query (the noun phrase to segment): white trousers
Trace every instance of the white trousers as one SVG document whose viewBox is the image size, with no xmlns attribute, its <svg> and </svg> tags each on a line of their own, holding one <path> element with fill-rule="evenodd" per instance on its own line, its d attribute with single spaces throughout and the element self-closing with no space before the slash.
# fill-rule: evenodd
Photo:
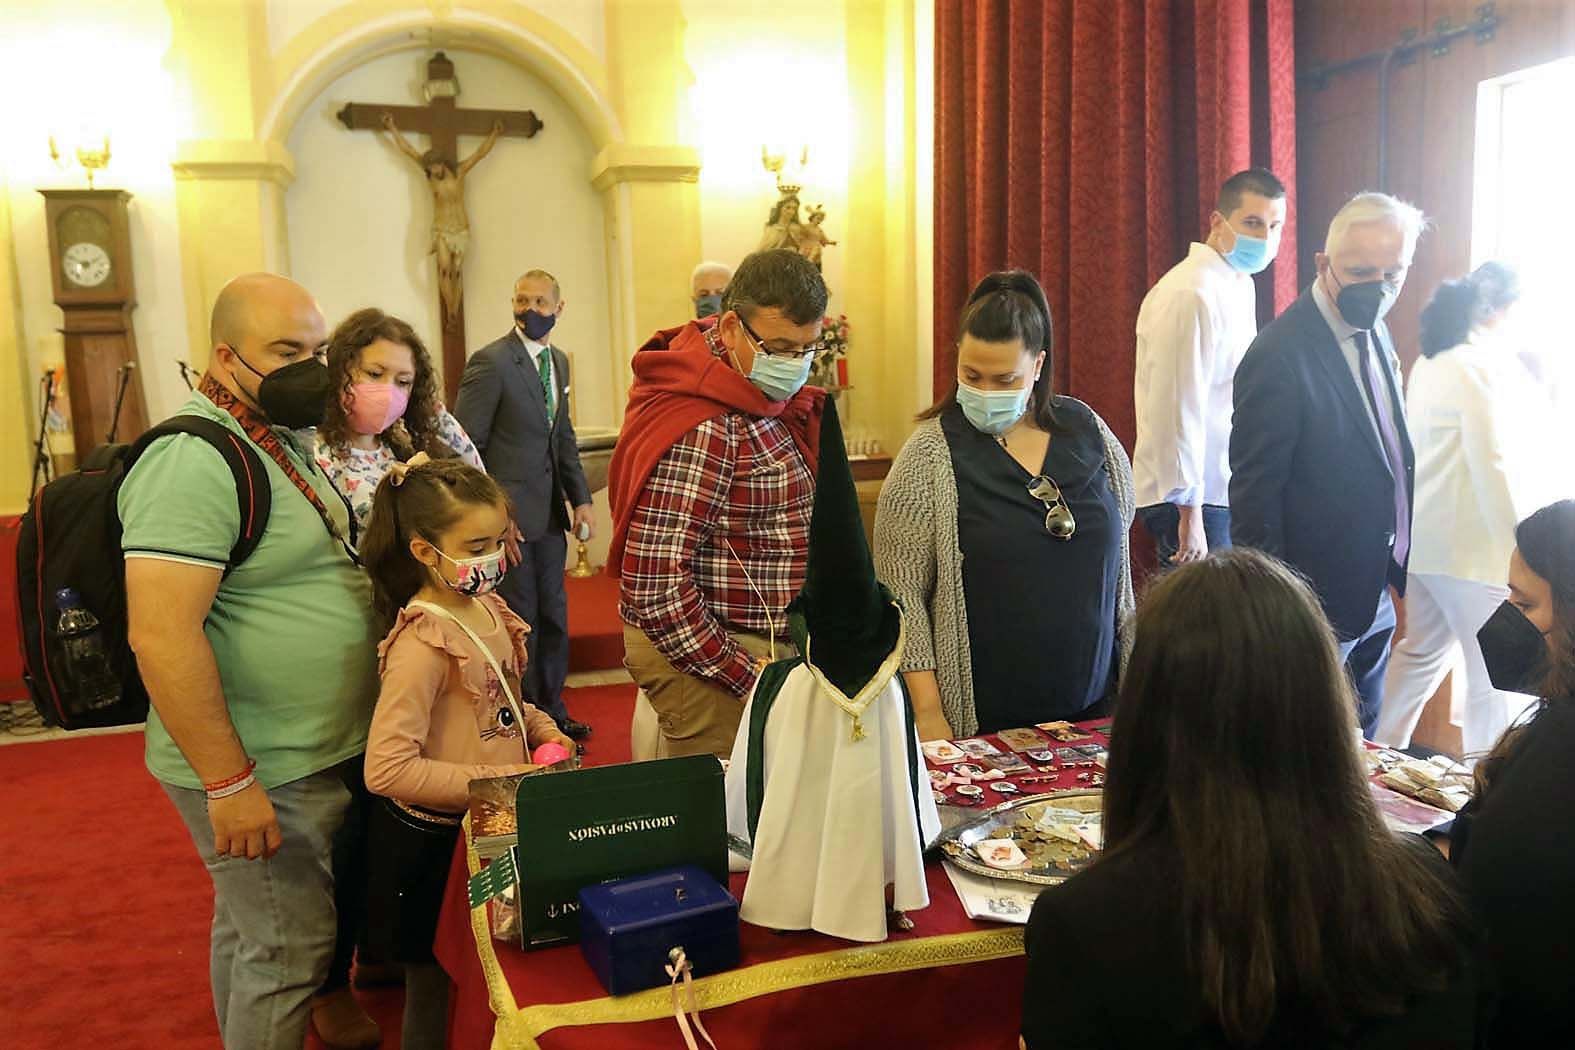
<svg viewBox="0 0 1575 1050">
<path fill-rule="evenodd" d="M 1373 740 L 1386 746 L 1406 748 L 1425 705 L 1453 665 L 1456 644 L 1463 652 L 1466 678 L 1462 750 L 1467 758 L 1485 754 L 1524 706 L 1526 698 L 1494 689 L 1487 674 L 1476 633 L 1507 595 L 1507 588 L 1439 574 L 1412 574 L 1408 577 L 1405 604 L 1406 635 L 1393 648 L 1386 676 L 1383 703 Z"/>
</svg>

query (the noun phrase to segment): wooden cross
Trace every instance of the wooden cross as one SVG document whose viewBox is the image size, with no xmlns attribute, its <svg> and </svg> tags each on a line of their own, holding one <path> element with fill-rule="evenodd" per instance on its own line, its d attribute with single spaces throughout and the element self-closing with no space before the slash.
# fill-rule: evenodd
<svg viewBox="0 0 1575 1050">
<path fill-rule="evenodd" d="M 487 153 L 498 135 L 532 138 L 544 125 L 532 110 L 517 111 L 457 108 L 455 100 L 460 90 L 452 62 L 440 51 L 428 63 L 427 81 L 422 89 L 428 105 L 420 106 L 347 103 L 336 116 L 350 130 L 395 130 L 396 145 L 425 169 L 434 197 L 433 253 L 437 255 L 441 309 L 445 390 L 448 404 L 453 405 L 466 358 L 461 271 L 469 224 L 463 208 L 463 176 Z M 459 135 L 486 136 L 485 144 L 463 162 L 458 156 Z M 397 133 L 401 131 L 428 135 L 431 149 L 424 155 L 416 153 Z"/>
</svg>

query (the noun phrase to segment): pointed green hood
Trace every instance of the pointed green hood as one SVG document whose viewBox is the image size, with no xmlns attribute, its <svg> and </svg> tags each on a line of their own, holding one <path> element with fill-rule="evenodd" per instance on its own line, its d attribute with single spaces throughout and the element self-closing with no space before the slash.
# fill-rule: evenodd
<svg viewBox="0 0 1575 1050">
<path fill-rule="evenodd" d="M 801 651 L 807 651 L 814 668 L 848 697 L 856 696 L 867 685 L 898 643 L 901 617 L 890 592 L 877 580 L 835 403 L 828 397 L 821 423 L 820 458 L 810 532 L 806 582 L 788 609 L 791 627 Z"/>
</svg>

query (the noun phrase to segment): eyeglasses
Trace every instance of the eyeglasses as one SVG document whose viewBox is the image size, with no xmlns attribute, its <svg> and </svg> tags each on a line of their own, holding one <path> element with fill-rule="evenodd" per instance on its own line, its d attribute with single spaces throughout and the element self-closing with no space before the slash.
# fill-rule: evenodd
<svg viewBox="0 0 1575 1050">
<path fill-rule="evenodd" d="M 772 350 L 765 347 L 761 338 L 744 319 L 741 314 L 735 314 L 744 329 L 756 346 L 759 351 L 768 357 L 793 361 L 799 361 L 807 357 L 812 358 L 825 349 L 824 343 L 818 341 L 794 350 Z"/>
<path fill-rule="evenodd" d="M 1062 493 L 1055 481 L 1046 475 L 1041 474 L 1033 479 L 1027 486 L 1028 495 L 1044 503 L 1047 511 L 1044 524 L 1051 536 L 1059 540 L 1069 540 L 1075 534 L 1076 524 Z"/>
</svg>

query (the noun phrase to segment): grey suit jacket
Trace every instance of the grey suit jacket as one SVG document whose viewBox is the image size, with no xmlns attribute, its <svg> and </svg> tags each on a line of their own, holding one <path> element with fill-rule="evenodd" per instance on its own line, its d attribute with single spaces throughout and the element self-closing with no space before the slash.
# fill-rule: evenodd
<svg viewBox="0 0 1575 1050">
<path fill-rule="evenodd" d="M 592 496 L 580 462 L 577 440 L 568 412 L 569 368 L 567 356 L 557 346 L 551 346 L 557 410 L 549 427 L 540 374 L 517 332 L 512 331 L 469 357 L 453 413 L 476 444 L 489 473 L 497 479 L 513 501 L 515 521 L 528 542 L 539 539 L 553 529 L 566 530 L 572 525 L 568 507 L 589 504 Z"/>
</svg>

